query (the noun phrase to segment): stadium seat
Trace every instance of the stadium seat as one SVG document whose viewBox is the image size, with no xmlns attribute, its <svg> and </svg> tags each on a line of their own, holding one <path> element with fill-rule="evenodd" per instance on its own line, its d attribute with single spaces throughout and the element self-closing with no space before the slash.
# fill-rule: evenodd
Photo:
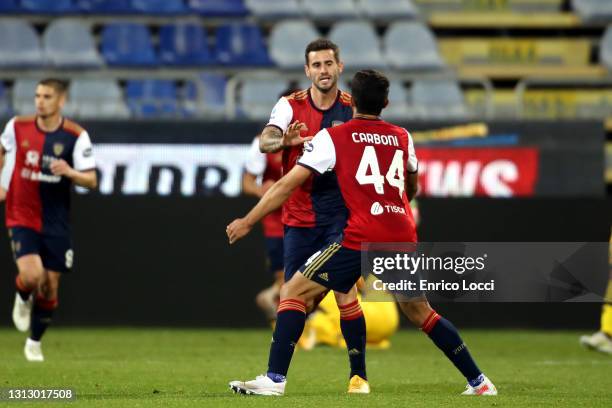
<svg viewBox="0 0 612 408">
<path fill-rule="evenodd" d="M 358 13 L 355 1 L 353 0 L 336 0 L 332 1 L 328 0 L 308 0 L 303 2 L 303 7 L 306 13 L 313 18 L 319 20 L 334 20 L 340 18 L 354 18 L 358 17 Z"/>
<path fill-rule="evenodd" d="M 411 0 L 359 0 L 359 5 L 364 15 L 372 19 L 409 19 L 418 16 L 418 8 L 413 4 Z"/>
<path fill-rule="evenodd" d="M 4 18 L 0 20 L 0 53 L 0 67 L 24 67 L 39 66 L 44 64 L 44 59 L 39 37 L 33 27 L 21 20 Z"/>
<path fill-rule="evenodd" d="M 384 39 L 385 58 L 390 65 L 395 68 L 400 69 L 422 70 L 429 69 L 440 69 L 446 67 L 439 53 L 434 35 L 431 32 L 426 26 L 419 22 L 396 22 L 391 25 L 385 34 Z"/>
<path fill-rule="evenodd" d="M 7 117 L 11 116 L 12 112 L 11 105 L 9 98 L 8 92 L 7 92 L 3 82 L 0 81 L 0 117 Z"/>
<path fill-rule="evenodd" d="M 610 21 L 612 18 L 612 2 L 608 0 L 572 0 L 572 6 L 573 8 L 581 18 L 587 21 Z"/>
<path fill-rule="evenodd" d="M 102 65 L 102 60 L 97 50 L 93 36 L 90 31 L 90 27 L 76 20 L 59 19 L 51 22 L 47 28 L 43 36 L 43 45 L 47 60 L 56 66 L 71 67 L 85 67 L 98 66 Z"/>
<path fill-rule="evenodd" d="M 2 0 L 4 1 L 0 1 L 0 13 L 3 13 L 1 14 L 16 12 L 20 10 L 17 0 Z"/>
<path fill-rule="evenodd" d="M 462 91 L 458 83 L 453 80 L 425 79 L 413 81 L 411 90 L 412 102 L 414 111 L 417 117 L 424 119 L 463 118 L 469 115 L 468 114 Z"/>
<path fill-rule="evenodd" d="M 228 16 L 244 16 L 248 14 L 248 11 L 245 6 L 243 0 L 188 0 L 188 6 L 194 11 L 206 17 L 217 16 L 221 17 Z"/>
<path fill-rule="evenodd" d="M 383 110 L 382 115 L 385 120 L 401 120 L 406 118 L 410 109 L 409 100 L 409 94 L 403 83 L 401 81 L 391 80 L 390 83 L 389 94 L 388 98 L 389 102 L 388 106 Z"/>
<path fill-rule="evenodd" d="M 195 66 L 209 63 L 213 60 L 208 47 L 207 37 L 205 32 L 201 25 L 193 23 L 178 23 L 161 27 L 159 34 L 159 56 L 162 63 L 170 65 Z"/>
<path fill-rule="evenodd" d="M 19 115 L 26 115 L 33 114 L 35 110 L 34 101 L 35 93 L 38 81 L 33 79 L 19 79 L 14 82 L 12 93 L 12 104 L 14 112 Z"/>
<path fill-rule="evenodd" d="M 252 79 L 243 81 L 240 95 L 240 101 L 237 113 L 250 119 L 259 120 L 264 120 L 269 118 L 272 109 L 277 101 L 279 96 L 288 86 L 288 82 L 282 80 L 278 79 Z"/>
<path fill-rule="evenodd" d="M 348 21 L 336 23 L 332 28 L 329 34 L 329 38 L 339 46 L 341 51 L 340 56 L 345 65 L 350 68 L 362 68 L 366 67 L 375 68 L 379 68 L 384 67 L 385 63 L 380 48 L 379 39 L 373 27 L 369 22 L 361 21 Z"/>
<path fill-rule="evenodd" d="M 304 13 L 297 0 L 245 0 L 246 7 L 249 9 L 252 14 L 259 18 L 265 19 L 270 18 L 284 18 L 299 17 Z"/>
<path fill-rule="evenodd" d="M 116 81 L 112 79 L 75 79 L 70 83 L 68 103 L 65 108 L 66 115 L 70 117 L 89 118 L 101 119 L 118 118 L 125 118 L 129 117 L 129 112 L 123 98 L 121 89 Z"/>
<path fill-rule="evenodd" d="M 185 13 L 187 10 L 182 0 L 131 0 L 131 7 L 134 11 L 142 14 L 173 15 Z"/>
<path fill-rule="evenodd" d="M 130 0 L 76 0 L 77 5 L 79 10 L 82 12 L 94 14 L 119 14 L 132 13 L 133 11 Z"/>
<path fill-rule="evenodd" d="M 179 108 L 177 90 L 175 83 L 171 80 L 132 80 L 127 82 L 126 89 L 126 97 L 132 116 L 144 118 L 159 117 L 174 117 L 181 116 L 181 112 Z"/>
<path fill-rule="evenodd" d="M 102 39 L 101 43 L 102 53 L 106 61 L 109 65 L 122 66 L 149 66 L 157 63 L 148 29 L 144 25 L 133 23 L 114 23 L 104 27 L 102 34 Z"/>
<path fill-rule="evenodd" d="M 252 66 L 267 65 L 272 64 L 267 52 L 261 32 L 257 25 L 246 23 L 227 23 L 217 28 L 216 33 L 216 61 L 225 65 Z"/>
<path fill-rule="evenodd" d="M 269 39 L 270 56 L 277 65 L 284 68 L 297 68 L 303 66 L 305 61 L 302 52 L 310 41 L 320 37 L 319 33 L 311 22 L 307 20 L 288 20 L 279 23 L 272 28 Z M 300 53 L 295 51 L 300 49 Z"/>
<path fill-rule="evenodd" d="M 31 13 L 44 14 L 62 14 L 76 12 L 77 8 L 73 4 L 73 0 L 21 0 L 20 2 L 21 10 Z"/>
<path fill-rule="evenodd" d="M 608 70 L 612 71 L 612 23 L 606 29 L 601 39 L 600 44 L 600 62 L 607 67 Z"/>
<path fill-rule="evenodd" d="M 225 113 L 225 91 L 227 83 L 226 77 L 222 74 L 208 73 L 202 73 L 196 81 L 187 81 L 182 90 L 182 106 L 183 110 L 187 116 L 222 117 Z"/>
</svg>

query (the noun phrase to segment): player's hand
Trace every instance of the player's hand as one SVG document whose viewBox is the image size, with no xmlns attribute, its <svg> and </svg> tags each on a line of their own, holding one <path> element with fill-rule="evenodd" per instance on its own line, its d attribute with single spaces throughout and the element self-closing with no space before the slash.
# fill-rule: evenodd
<svg viewBox="0 0 612 408">
<path fill-rule="evenodd" d="M 226 229 L 226 232 L 229 239 L 229 243 L 232 244 L 236 242 L 245 236 L 251 231 L 252 227 L 246 220 L 245 218 L 238 218 L 228 225 Z"/>
<path fill-rule="evenodd" d="M 6 191 L 2 188 L 0 186 L 0 203 L 4 201 L 5 201 L 6 197 Z"/>
<path fill-rule="evenodd" d="M 64 160 L 62 159 L 56 159 L 58 160 L 53 160 L 50 166 L 50 169 L 53 175 L 70 177 L 73 171 L 72 167 Z"/>
<path fill-rule="evenodd" d="M 301 131 L 307 131 L 308 129 L 305 123 L 297 121 L 293 122 L 295 123 L 290 124 L 282 138 L 281 142 L 283 147 L 289 147 L 294 146 L 301 145 L 305 142 L 313 139 L 313 136 L 301 137 L 300 134 Z"/>
</svg>

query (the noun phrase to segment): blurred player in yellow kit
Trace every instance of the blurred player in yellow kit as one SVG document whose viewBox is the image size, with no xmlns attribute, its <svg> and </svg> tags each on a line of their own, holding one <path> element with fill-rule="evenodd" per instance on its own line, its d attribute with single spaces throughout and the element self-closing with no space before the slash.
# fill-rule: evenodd
<svg viewBox="0 0 612 408">
<path fill-rule="evenodd" d="M 610 274 L 610 278 L 601 317 L 601 325 L 599 331 L 591 335 L 580 336 L 580 344 L 590 349 L 612 355 L 612 235 L 611 233 L 609 254 Z"/>
<path fill-rule="evenodd" d="M 399 326 L 399 316 L 396 304 L 392 295 L 376 293 L 376 301 L 368 301 L 367 290 L 364 296 L 358 295 L 366 322 L 366 337 L 367 347 L 383 349 L 389 348 L 391 344 L 389 339 L 397 330 Z M 344 348 L 345 344 L 339 322 L 339 310 L 334 295 L 330 291 L 318 306 L 317 310 L 308 317 L 303 334 L 298 343 L 299 348 L 309 350 L 320 344 Z M 362 294 L 365 287 L 370 285 L 364 283 L 362 278 L 358 283 L 358 288 Z"/>
</svg>

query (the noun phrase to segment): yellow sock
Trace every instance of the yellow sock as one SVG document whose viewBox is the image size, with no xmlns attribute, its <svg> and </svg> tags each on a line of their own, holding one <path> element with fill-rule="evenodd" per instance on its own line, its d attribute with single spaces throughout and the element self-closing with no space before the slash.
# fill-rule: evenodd
<svg viewBox="0 0 612 408">
<path fill-rule="evenodd" d="M 601 319 L 601 331 L 602 331 L 607 334 L 607 335 L 612 336 L 612 305 L 610 304 L 606 304 L 603 308 Z"/>
</svg>

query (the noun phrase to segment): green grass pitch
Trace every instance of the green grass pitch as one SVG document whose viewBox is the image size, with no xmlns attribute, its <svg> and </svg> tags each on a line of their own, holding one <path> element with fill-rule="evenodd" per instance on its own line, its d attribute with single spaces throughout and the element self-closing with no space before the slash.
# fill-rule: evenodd
<svg viewBox="0 0 612 408">
<path fill-rule="evenodd" d="M 252 407 L 275 406 L 300 407 L 427 407 L 431 406 L 510 407 L 567 406 L 610 407 L 612 403 L 612 357 L 586 351 L 579 347 L 577 332 L 557 332 L 464 330 L 462 334 L 481 367 L 497 385 L 500 396 L 485 398 L 461 397 L 465 381 L 423 334 L 415 330 L 402 330 L 394 337 L 391 350 L 368 352 L 368 372 L 372 390 L 371 395 L 346 395 L 348 358 L 343 350 L 320 348 L 310 352 L 298 351 L 294 357 L 285 397 L 261 397 L 234 395 L 228 390 L 227 381 L 235 379 L 250 379 L 265 370 L 270 332 L 265 330 L 93 329 L 51 328 L 43 344 L 46 361 L 42 363 L 26 363 L 22 354 L 24 335 L 5 327 L 0 332 L 0 387 L 34 387 L 73 388 L 77 394 L 77 401 L 69 403 L 19 403 L 14 406 L 69 406 L 114 407 Z M 10 405 L 5 401 L 0 401 L 0 407 Z"/>
</svg>

